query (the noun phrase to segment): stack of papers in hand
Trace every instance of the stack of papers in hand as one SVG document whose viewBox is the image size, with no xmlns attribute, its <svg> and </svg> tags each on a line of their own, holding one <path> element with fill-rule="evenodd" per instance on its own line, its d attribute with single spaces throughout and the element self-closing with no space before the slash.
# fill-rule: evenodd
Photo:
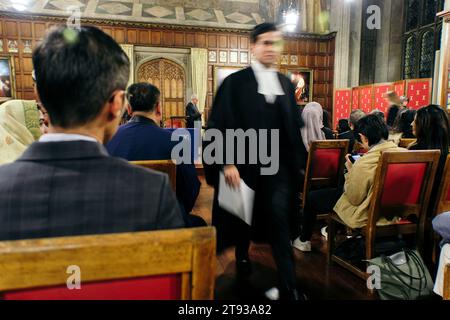
<svg viewBox="0 0 450 320">
<path fill-rule="evenodd" d="M 219 187 L 218 202 L 220 207 L 234 215 L 242 220 L 251 226 L 252 222 L 253 213 L 254 197 L 255 192 L 245 184 L 245 183 L 241 178 L 240 187 L 235 189 L 227 184 L 223 172 L 220 172 L 219 183 Z"/>
</svg>

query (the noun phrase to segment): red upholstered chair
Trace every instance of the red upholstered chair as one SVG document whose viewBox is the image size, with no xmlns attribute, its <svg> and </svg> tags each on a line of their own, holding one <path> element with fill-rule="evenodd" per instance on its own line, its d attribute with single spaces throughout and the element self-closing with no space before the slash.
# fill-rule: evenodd
<svg viewBox="0 0 450 320">
<path fill-rule="evenodd" d="M 120 234 L 69 237 L 0 242 L 0 297 L 7 300 L 166 300 L 204 300 L 213 298 L 216 265 L 215 244 L 216 240 L 215 229 L 211 227 L 187 229 Z M 77 275 L 77 267 L 80 272 L 81 289 L 68 289 L 67 283 L 71 284 Z"/>
<path fill-rule="evenodd" d="M 349 140 L 327 140 L 325 141 L 316 141 L 312 142 L 308 156 L 307 165 L 304 180 L 303 192 L 301 196 L 302 202 L 302 208 L 304 208 L 307 199 L 306 195 L 312 190 L 319 188 L 338 188 L 339 178 L 343 177 L 343 172 L 345 164 L 345 157 L 348 151 Z M 318 215 L 318 218 L 324 219 L 328 215 Z"/>
<path fill-rule="evenodd" d="M 424 227 L 429 200 L 439 160 L 440 151 L 410 151 L 406 152 L 384 152 L 380 159 L 375 176 L 375 182 L 373 194 L 370 205 L 367 225 L 359 231 L 365 236 L 365 249 L 366 261 L 375 257 L 375 238 L 403 234 L 416 234 L 416 240 L 419 251 L 423 254 Z M 336 224 L 346 224 L 334 213 L 329 219 L 328 238 L 328 261 L 337 263 L 364 279 L 368 278 L 366 270 L 362 270 L 342 258 L 334 254 L 336 243 Z M 390 217 L 397 216 L 405 218 L 412 215 L 416 216 L 417 223 L 406 221 L 387 226 L 377 226 L 377 221 L 382 217 Z"/>
<path fill-rule="evenodd" d="M 442 213 L 450 211 L 450 154 L 447 158 L 445 166 L 442 177 L 439 177 L 441 180 L 433 210 L 432 214 L 432 218 L 433 218 Z M 431 231 L 433 235 L 432 262 L 435 266 L 439 257 L 440 248 L 439 247 L 439 243 L 440 237 L 433 231 Z"/>
</svg>

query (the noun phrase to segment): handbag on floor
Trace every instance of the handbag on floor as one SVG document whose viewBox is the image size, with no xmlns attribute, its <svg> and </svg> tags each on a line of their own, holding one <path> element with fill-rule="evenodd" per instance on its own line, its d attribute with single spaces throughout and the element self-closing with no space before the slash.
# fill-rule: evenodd
<svg viewBox="0 0 450 320">
<path fill-rule="evenodd" d="M 419 253 L 415 250 L 403 249 L 404 250 L 391 256 L 381 255 L 381 256 L 368 261 L 369 265 L 379 266 L 380 270 L 380 281 L 381 287 L 376 289 L 379 295 L 382 300 L 412 300 L 423 299 L 432 296 L 432 291 L 434 285 L 431 276 L 424 263 Z"/>
</svg>

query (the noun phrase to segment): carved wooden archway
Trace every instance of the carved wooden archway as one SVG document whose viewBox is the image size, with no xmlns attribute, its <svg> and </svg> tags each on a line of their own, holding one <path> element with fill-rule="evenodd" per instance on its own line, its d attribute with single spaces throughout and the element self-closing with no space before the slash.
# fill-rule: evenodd
<svg viewBox="0 0 450 320">
<path fill-rule="evenodd" d="M 169 119 L 173 116 L 185 116 L 185 73 L 182 66 L 172 61 L 162 58 L 143 63 L 137 70 L 137 82 L 148 82 L 158 87 L 161 92 L 161 101 L 163 116 L 163 122 Z"/>
</svg>

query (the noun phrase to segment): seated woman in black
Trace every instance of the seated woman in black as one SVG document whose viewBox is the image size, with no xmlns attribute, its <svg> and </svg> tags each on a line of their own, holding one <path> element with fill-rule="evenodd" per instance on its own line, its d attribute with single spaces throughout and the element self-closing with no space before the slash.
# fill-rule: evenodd
<svg viewBox="0 0 450 320">
<path fill-rule="evenodd" d="M 437 191 L 440 183 L 449 149 L 449 136 L 450 130 L 449 125 L 449 121 L 447 112 L 437 105 L 429 105 L 418 110 L 412 125 L 414 135 L 417 139 L 417 142 L 408 147 L 409 150 L 440 150 L 441 154 L 438 168 L 434 184 L 430 201 L 430 205 L 435 204 Z"/>
</svg>

